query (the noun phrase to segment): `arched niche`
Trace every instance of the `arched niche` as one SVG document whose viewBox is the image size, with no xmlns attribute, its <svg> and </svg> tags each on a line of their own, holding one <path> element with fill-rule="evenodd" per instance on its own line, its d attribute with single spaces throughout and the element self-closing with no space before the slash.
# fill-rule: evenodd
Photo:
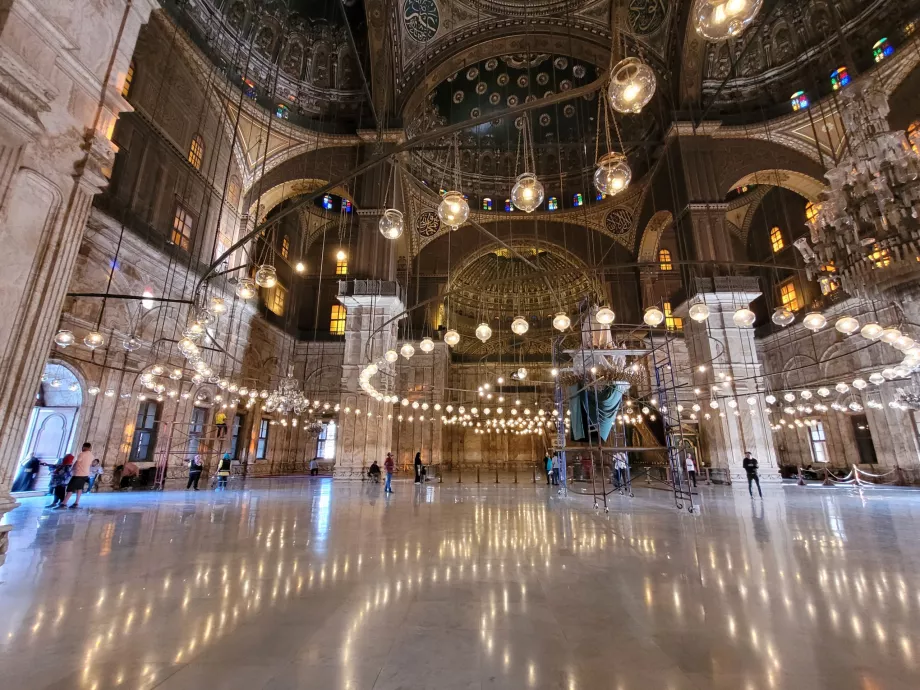
<svg viewBox="0 0 920 690">
<path fill-rule="evenodd" d="M 820 202 L 820 194 L 827 188 L 821 181 L 805 173 L 790 170 L 776 169 L 765 169 L 744 175 L 733 184 L 723 191 L 727 194 L 732 190 L 745 186 L 756 185 L 776 186 L 785 188 L 797 193 L 808 201 L 815 203 Z"/>
</svg>

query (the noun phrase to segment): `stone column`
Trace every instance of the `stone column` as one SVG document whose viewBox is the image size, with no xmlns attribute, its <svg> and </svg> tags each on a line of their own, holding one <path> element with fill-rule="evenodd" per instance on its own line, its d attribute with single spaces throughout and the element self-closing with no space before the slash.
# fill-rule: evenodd
<svg viewBox="0 0 920 690">
<path fill-rule="evenodd" d="M 9 486 L 16 473 L 38 382 L 50 349 L 94 194 L 105 187 L 116 149 L 107 137 L 119 113 L 131 108 L 121 96 L 121 88 L 140 28 L 156 4 L 151 0 L 118 1 L 106 3 L 77 0 L 67 3 L 32 0 L 11 0 L 0 18 L 0 235 L 6 266 L 0 280 L 0 306 L 6 317 L 0 327 L 0 423 L 0 517 L 16 505 L 9 494 Z M 0 565 L 5 557 L 8 528 L 0 528 Z"/>
<path fill-rule="evenodd" d="M 715 468 L 727 468 L 733 481 L 746 481 L 741 465 L 745 451 L 750 451 L 759 461 L 763 480 L 778 479 L 778 463 L 764 395 L 762 366 L 756 347 L 753 328 L 738 328 L 731 319 L 736 309 L 748 305 L 760 295 L 756 278 L 696 279 L 693 297 L 676 309 L 675 314 L 683 318 L 685 338 L 693 369 L 693 384 L 701 390 L 699 398 L 700 409 L 702 452 Z M 710 308 L 710 317 L 699 324 L 688 317 L 688 307 L 697 302 L 704 302 Z M 710 398 L 719 402 L 717 410 L 710 407 Z M 737 408 L 729 405 L 731 400 L 737 401 Z M 749 397 L 754 399 L 754 406 L 748 403 Z M 703 418 L 708 412 L 710 419 Z M 720 389 L 713 391 L 715 384 Z"/>
<path fill-rule="evenodd" d="M 372 461 L 376 458 L 381 464 L 392 443 L 392 406 L 369 398 L 359 385 L 359 374 L 369 363 L 383 361 L 384 352 L 397 346 L 397 321 L 392 319 L 404 311 L 402 288 L 394 281 L 368 280 L 340 281 L 338 299 L 346 307 L 345 346 L 343 361 L 338 435 L 336 445 L 336 460 L 332 476 L 341 479 L 361 479 Z M 379 363 L 380 373 L 371 380 L 375 387 L 383 393 L 386 375 L 395 373 L 393 365 Z"/>
</svg>

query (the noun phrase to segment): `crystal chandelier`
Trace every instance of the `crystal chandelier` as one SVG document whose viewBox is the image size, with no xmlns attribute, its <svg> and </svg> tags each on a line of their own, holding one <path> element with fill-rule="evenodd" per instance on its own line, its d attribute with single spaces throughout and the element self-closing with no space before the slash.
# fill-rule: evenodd
<svg viewBox="0 0 920 690">
<path fill-rule="evenodd" d="M 808 266 L 810 279 L 839 279 L 842 288 L 849 294 L 871 297 L 915 275 L 918 268 L 915 251 L 909 248 L 920 239 L 920 159 L 912 149 L 903 131 L 890 131 L 887 121 L 889 108 L 886 95 L 874 81 L 854 84 L 842 91 L 840 116 L 844 124 L 848 143 L 847 154 L 839 164 L 825 173 L 829 183 L 816 214 L 808 222 L 813 250 L 805 243 L 797 244 Z"/>
<path fill-rule="evenodd" d="M 263 409 L 269 413 L 277 412 L 283 415 L 293 414 L 300 415 L 308 408 L 309 402 L 300 390 L 297 380 L 293 376 L 293 366 L 289 366 L 286 377 L 278 383 L 278 387 L 264 398 Z"/>
</svg>

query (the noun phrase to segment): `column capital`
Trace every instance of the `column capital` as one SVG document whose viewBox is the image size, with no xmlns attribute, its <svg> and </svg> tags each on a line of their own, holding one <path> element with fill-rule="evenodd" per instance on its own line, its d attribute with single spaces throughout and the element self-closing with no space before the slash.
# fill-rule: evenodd
<svg viewBox="0 0 920 690">
<path fill-rule="evenodd" d="M 387 309 L 395 313 L 403 310 L 405 304 L 404 291 L 397 281 L 355 279 L 339 281 L 338 300 L 347 307 L 373 307 Z"/>
</svg>

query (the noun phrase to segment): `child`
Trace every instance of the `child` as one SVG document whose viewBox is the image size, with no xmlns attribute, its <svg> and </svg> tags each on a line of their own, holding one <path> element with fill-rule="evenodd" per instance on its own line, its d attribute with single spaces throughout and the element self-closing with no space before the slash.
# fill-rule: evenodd
<svg viewBox="0 0 920 690">
<path fill-rule="evenodd" d="M 71 478 L 72 466 L 74 458 L 73 454 L 68 454 L 57 464 L 53 466 L 49 487 L 53 495 L 53 502 L 46 507 L 51 508 L 55 508 L 63 503 L 66 492 L 66 488 Z"/>
</svg>

